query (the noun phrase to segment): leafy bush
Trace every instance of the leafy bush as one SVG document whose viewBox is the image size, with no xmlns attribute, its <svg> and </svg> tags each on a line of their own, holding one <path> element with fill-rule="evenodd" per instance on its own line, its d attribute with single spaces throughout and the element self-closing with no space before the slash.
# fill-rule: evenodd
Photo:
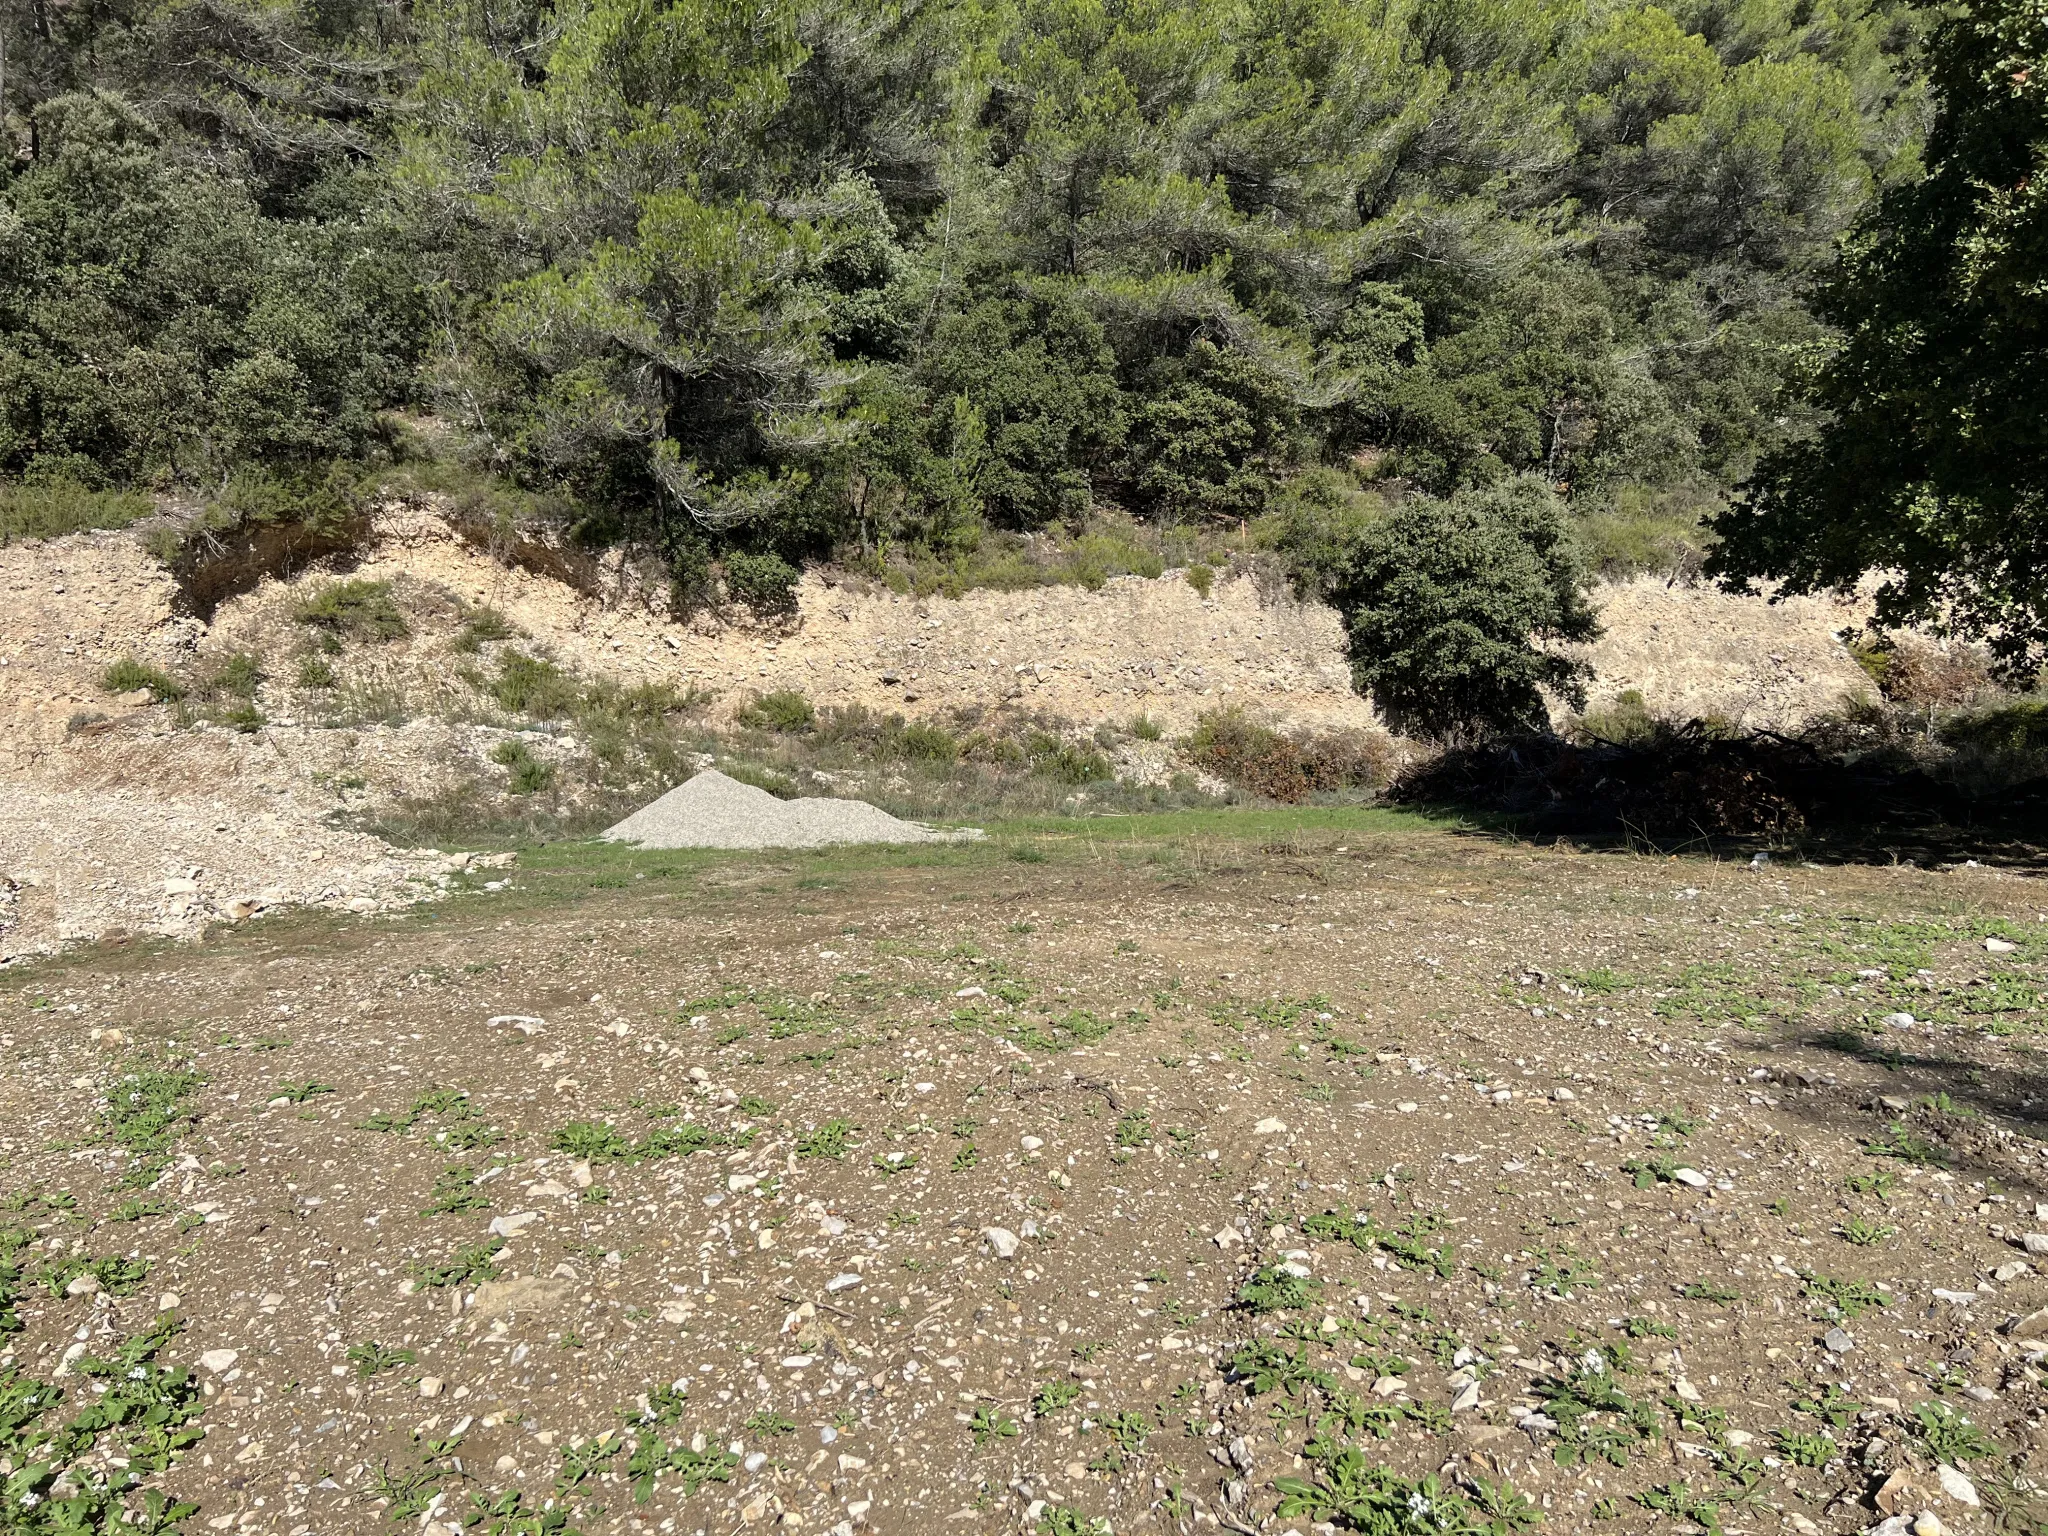
<svg viewBox="0 0 2048 1536">
<path fill-rule="evenodd" d="M 779 555 L 735 553 L 726 557 L 723 570 L 725 586 L 731 597 L 761 614 L 786 614 L 794 611 L 800 571 Z"/>
<path fill-rule="evenodd" d="M 1204 601 L 1210 597 L 1215 578 L 1215 573 L 1212 567 L 1203 562 L 1186 568 L 1185 577 L 1188 584 Z"/>
<path fill-rule="evenodd" d="M 921 723 L 911 723 L 894 733 L 888 744 L 895 754 L 913 761 L 937 764 L 950 764 L 958 757 L 959 744 L 952 734 L 937 726 Z"/>
<path fill-rule="evenodd" d="M 304 689 L 322 690 L 331 689 L 338 685 L 338 678 L 331 664 L 325 658 L 315 655 L 301 658 L 296 675 L 297 686 Z"/>
<path fill-rule="evenodd" d="M 768 729 L 787 734 L 807 732 L 813 728 L 817 718 L 815 708 L 806 696 L 796 690 L 782 690 L 759 696 L 735 717 L 744 725 Z"/>
<path fill-rule="evenodd" d="M 380 642 L 405 638 L 411 630 L 394 599 L 388 581 L 346 580 L 327 585 L 300 601 L 292 616 L 299 623 L 342 637 L 368 642 Z"/>
<path fill-rule="evenodd" d="M 1101 753 L 1076 743 L 1065 741 L 1048 733 L 1038 732 L 1029 737 L 1024 749 L 1032 773 L 1059 783 L 1077 786 L 1112 778 L 1114 773 L 1108 759 Z"/>
<path fill-rule="evenodd" d="M 1524 478 L 1445 500 L 1414 498 L 1363 532 L 1331 596 L 1346 618 L 1354 679 L 1395 727 L 1444 740 L 1548 729 L 1543 688 L 1575 703 L 1582 700 L 1586 666 L 1536 642 L 1587 641 L 1598 635 L 1597 619 L 1582 590 L 1582 572 L 1565 515 L 1555 493 L 1537 479 Z"/>
<path fill-rule="evenodd" d="M 101 675 L 101 686 L 108 693 L 122 693 L 140 689 L 148 689 L 156 702 L 174 702 L 187 696 L 185 686 L 163 671 L 128 656 L 110 664 Z"/>
<path fill-rule="evenodd" d="M 77 532 L 125 528 L 152 511 L 150 499 L 137 494 L 89 489 L 67 479 L 44 484 L 0 486 L 0 547 L 19 539 L 46 539 Z"/>
</svg>

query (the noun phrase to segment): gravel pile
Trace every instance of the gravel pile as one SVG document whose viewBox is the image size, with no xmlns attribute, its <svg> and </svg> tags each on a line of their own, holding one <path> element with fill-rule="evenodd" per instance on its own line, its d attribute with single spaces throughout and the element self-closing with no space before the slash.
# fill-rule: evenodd
<svg viewBox="0 0 2048 1536">
<path fill-rule="evenodd" d="M 636 843 L 647 848 L 727 848 L 813 847 L 849 843 L 907 843 L 950 840 L 979 834 L 941 831 L 897 818 L 864 801 L 827 798 L 782 799 L 708 768 L 601 834 L 607 840 Z"/>
</svg>

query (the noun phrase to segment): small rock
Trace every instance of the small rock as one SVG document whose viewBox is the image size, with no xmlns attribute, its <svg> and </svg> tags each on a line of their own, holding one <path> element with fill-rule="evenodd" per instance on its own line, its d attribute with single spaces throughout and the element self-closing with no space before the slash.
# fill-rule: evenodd
<svg viewBox="0 0 2048 1536">
<path fill-rule="evenodd" d="M 1559 1087 L 1552 1090 L 1551 1097 L 1558 1102 L 1576 1102 L 1577 1096 L 1573 1091 L 1567 1088 Z"/>
<path fill-rule="evenodd" d="M 486 1027 L 510 1027 L 525 1035 L 533 1035 L 545 1028 L 545 1020 L 538 1017 L 506 1014 L 489 1017 L 486 1021 Z"/>
<path fill-rule="evenodd" d="M 1227 1225 L 1218 1229 L 1210 1240 L 1218 1247 L 1226 1250 L 1234 1246 L 1241 1246 L 1244 1241 L 1243 1235 L 1235 1228 Z"/>
<path fill-rule="evenodd" d="M 2048 1233 L 2028 1233 L 2020 1236 L 2017 1240 L 2019 1244 L 2026 1252 L 2036 1255 L 2048 1255 Z"/>
<path fill-rule="evenodd" d="M 2022 1318 L 2011 1327 L 2009 1331 L 2015 1338 L 2032 1339 L 2048 1339 L 2048 1307 L 2044 1307 Z"/>
<path fill-rule="evenodd" d="M 1936 1287 L 1932 1293 L 1937 1300 L 1959 1307 L 1970 1305 L 1978 1299 L 1978 1293 L 1974 1291 L 1962 1292 Z"/>
<path fill-rule="evenodd" d="M 1480 1388 L 1476 1381 L 1465 1386 L 1453 1400 L 1451 1406 L 1453 1412 L 1461 1412 L 1476 1409 L 1480 1402 Z"/>
<path fill-rule="evenodd" d="M 1900 1011 L 1881 1016 L 1878 1022 L 1886 1027 L 1901 1030 L 1910 1030 L 1916 1021 L 1912 1013 Z"/>
<path fill-rule="evenodd" d="M 1267 1117 L 1259 1121 L 1254 1128 L 1254 1135 L 1268 1135 L 1283 1134 L 1287 1132 L 1288 1126 L 1284 1121 L 1273 1117 Z"/>
<path fill-rule="evenodd" d="M 1674 1382 L 1674 1390 L 1681 1399 L 1689 1402 L 1700 1403 L 1703 1399 L 1697 1388 L 1688 1379 L 1681 1377 Z"/>
<path fill-rule="evenodd" d="M 1786 1517 L 1788 1525 L 1800 1536 L 1822 1536 L 1822 1528 L 1807 1517 L 1796 1512 L 1791 1512 Z"/>
<path fill-rule="evenodd" d="M 436 1398 L 441 1395 L 445 1384 L 441 1377 L 429 1375 L 420 1378 L 418 1384 L 419 1395 L 424 1398 Z"/>
<path fill-rule="evenodd" d="M 1947 1528 L 1935 1512 L 1930 1510 L 1920 1512 L 1914 1519 L 1912 1527 L 1913 1536 L 1947 1536 Z"/>
<path fill-rule="evenodd" d="M 1398 1113 L 1409 1114 L 1416 1113 L 1420 1106 L 1414 1101 L 1404 1101 L 1396 1104 L 1396 1109 Z"/>
<path fill-rule="evenodd" d="M 538 1211 L 523 1211 L 493 1218 L 488 1227 L 489 1234 L 507 1238 L 516 1237 L 540 1217 Z"/>
<path fill-rule="evenodd" d="M 1035 1152 L 1041 1150 L 1045 1144 L 1041 1138 L 1027 1135 L 1021 1138 L 1020 1145 L 1025 1152 Z"/>
<path fill-rule="evenodd" d="M 858 1274 L 844 1271 L 828 1281 L 825 1287 L 828 1293 L 836 1293 L 862 1284 L 862 1277 Z"/>
<path fill-rule="evenodd" d="M 1955 1467 L 1947 1464 L 1939 1464 L 1936 1469 L 1936 1475 L 1945 1494 L 1957 1503 L 1972 1509 L 1981 1507 L 1981 1501 L 1972 1479 Z"/>
<path fill-rule="evenodd" d="M 99 1291 L 101 1287 L 97 1277 L 90 1273 L 84 1273 L 74 1277 L 65 1287 L 65 1296 L 74 1297 L 93 1294 Z"/>
<path fill-rule="evenodd" d="M 1021 1246 L 1021 1240 L 1015 1233 L 1000 1227 L 983 1228 L 981 1235 L 997 1258 L 1006 1260 L 1015 1257 Z"/>
<path fill-rule="evenodd" d="M 1996 1266 L 1991 1273 L 1992 1279 L 2000 1283 L 2010 1283 L 2031 1271 L 2031 1266 L 2024 1261 L 2015 1260 Z"/>
<path fill-rule="evenodd" d="M 201 1354 L 198 1361 L 204 1369 L 215 1374 L 223 1373 L 232 1367 L 238 1358 L 238 1350 L 222 1348 L 207 1351 Z"/>
<path fill-rule="evenodd" d="M 2018 946 L 2001 938 L 1991 936 L 1983 939 L 1983 947 L 1986 952 L 1997 954 L 2007 954 L 2015 952 Z"/>
<path fill-rule="evenodd" d="M 1856 1347 L 1852 1336 L 1840 1327 L 1833 1327 L 1825 1334 L 1822 1341 L 1825 1348 L 1832 1353 L 1841 1354 L 1852 1351 Z"/>
<path fill-rule="evenodd" d="M 1698 1171 L 1688 1167 L 1680 1167 L 1673 1172 L 1672 1177 L 1674 1181 L 1692 1188 L 1709 1188 L 1710 1180 Z"/>
</svg>

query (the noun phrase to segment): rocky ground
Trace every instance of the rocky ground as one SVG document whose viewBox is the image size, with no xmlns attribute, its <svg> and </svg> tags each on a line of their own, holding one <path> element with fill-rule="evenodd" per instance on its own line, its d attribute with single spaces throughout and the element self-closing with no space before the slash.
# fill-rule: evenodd
<svg viewBox="0 0 2048 1536">
<path fill-rule="evenodd" d="M 94 1529 L 125 1504 L 136 1528 L 268 1532 L 1016 1531 L 1517 1532 L 2048 1530 L 2041 1375 L 2048 1339 L 2048 1180 L 2040 1048 L 2048 927 L 2037 882 L 1980 869 L 1786 868 L 1533 850 L 1370 810 L 1048 823 L 977 845 L 760 856 L 531 849 L 511 874 L 453 871 L 445 895 L 390 914 L 268 914 L 190 946 L 108 945 L 0 973 L 1 1276 L 0 1475 L 16 1529 Z"/>
</svg>

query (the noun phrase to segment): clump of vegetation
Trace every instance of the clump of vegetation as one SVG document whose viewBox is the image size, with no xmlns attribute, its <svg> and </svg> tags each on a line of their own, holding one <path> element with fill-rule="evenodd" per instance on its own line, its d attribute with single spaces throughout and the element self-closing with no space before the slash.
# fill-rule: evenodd
<svg viewBox="0 0 2048 1536">
<path fill-rule="evenodd" d="M 1203 715 L 1184 746 L 1188 758 L 1198 766 L 1247 792 L 1287 803 L 1297 803 L 1311 795 L 1349 788 L 1378 788 L 1390 781 L 1394 760 L 1393 745 L 1387 738 L 1361 730 L 1297 737 L 1285 735 L 1250 719 L 1241 708 L 1235 706 Z"/>
<path fill-rule="evenodd" d="M 49 539 L 72 533 L 126 528 L 152 511 L 149 498 L 129 492 L 88 489 L 72 480 L 59 480 L 32 485 L 0 485 L 0 548 L 18 540 Z"/>
<path fill-rule="evenodd" d="M 107 693 L 123 693 L 141 689 L 147 689 L 157 703 L 174 702 L 183 699 L 188 692 L 184 685 L 160 669 L 127 656 L 111 664 L 101 674 L 101 686 Z"/>
<path fill-rule="evenodd" d="M 487 693 L 506 711 L 535 719 L 557 719 L 571 714 L 583 700 L 583 692 L 572 675 L 552 662 L 509 649 L 499 655 L 497 677 L 486 680 L 477 674 L 469 674 L 467 680 Z"/>
<path fill-rule="evenodd" d="M 334 582 L 315 590 L 297 605 L 292 616 L 299 623 L 322 631 L 334 637 L 372 643 L 402 639 L 410 634 L 410 626 L 394 599 L 389 582 L 353 579 Z"/>
<path fill-rule="evenodd" d="M 529 795 L 538 793 L 552 786 L 556 778 L 556 767 L 535 756 L 526 743 L 515 738 L 508 738 L 498 742 L 492 749 L 490 755 L 492 761 L 508 770 L 508 787 L 514 795 Z"/>
<path fill-rule="evenodd" d="M 817 723 L 817 711 L 805 694 L 794 690 L 780 690 L 759 696 L 735 715 L 740 724 L 785 734 L 796 734 L 810 731 Z"/>
</svg>

